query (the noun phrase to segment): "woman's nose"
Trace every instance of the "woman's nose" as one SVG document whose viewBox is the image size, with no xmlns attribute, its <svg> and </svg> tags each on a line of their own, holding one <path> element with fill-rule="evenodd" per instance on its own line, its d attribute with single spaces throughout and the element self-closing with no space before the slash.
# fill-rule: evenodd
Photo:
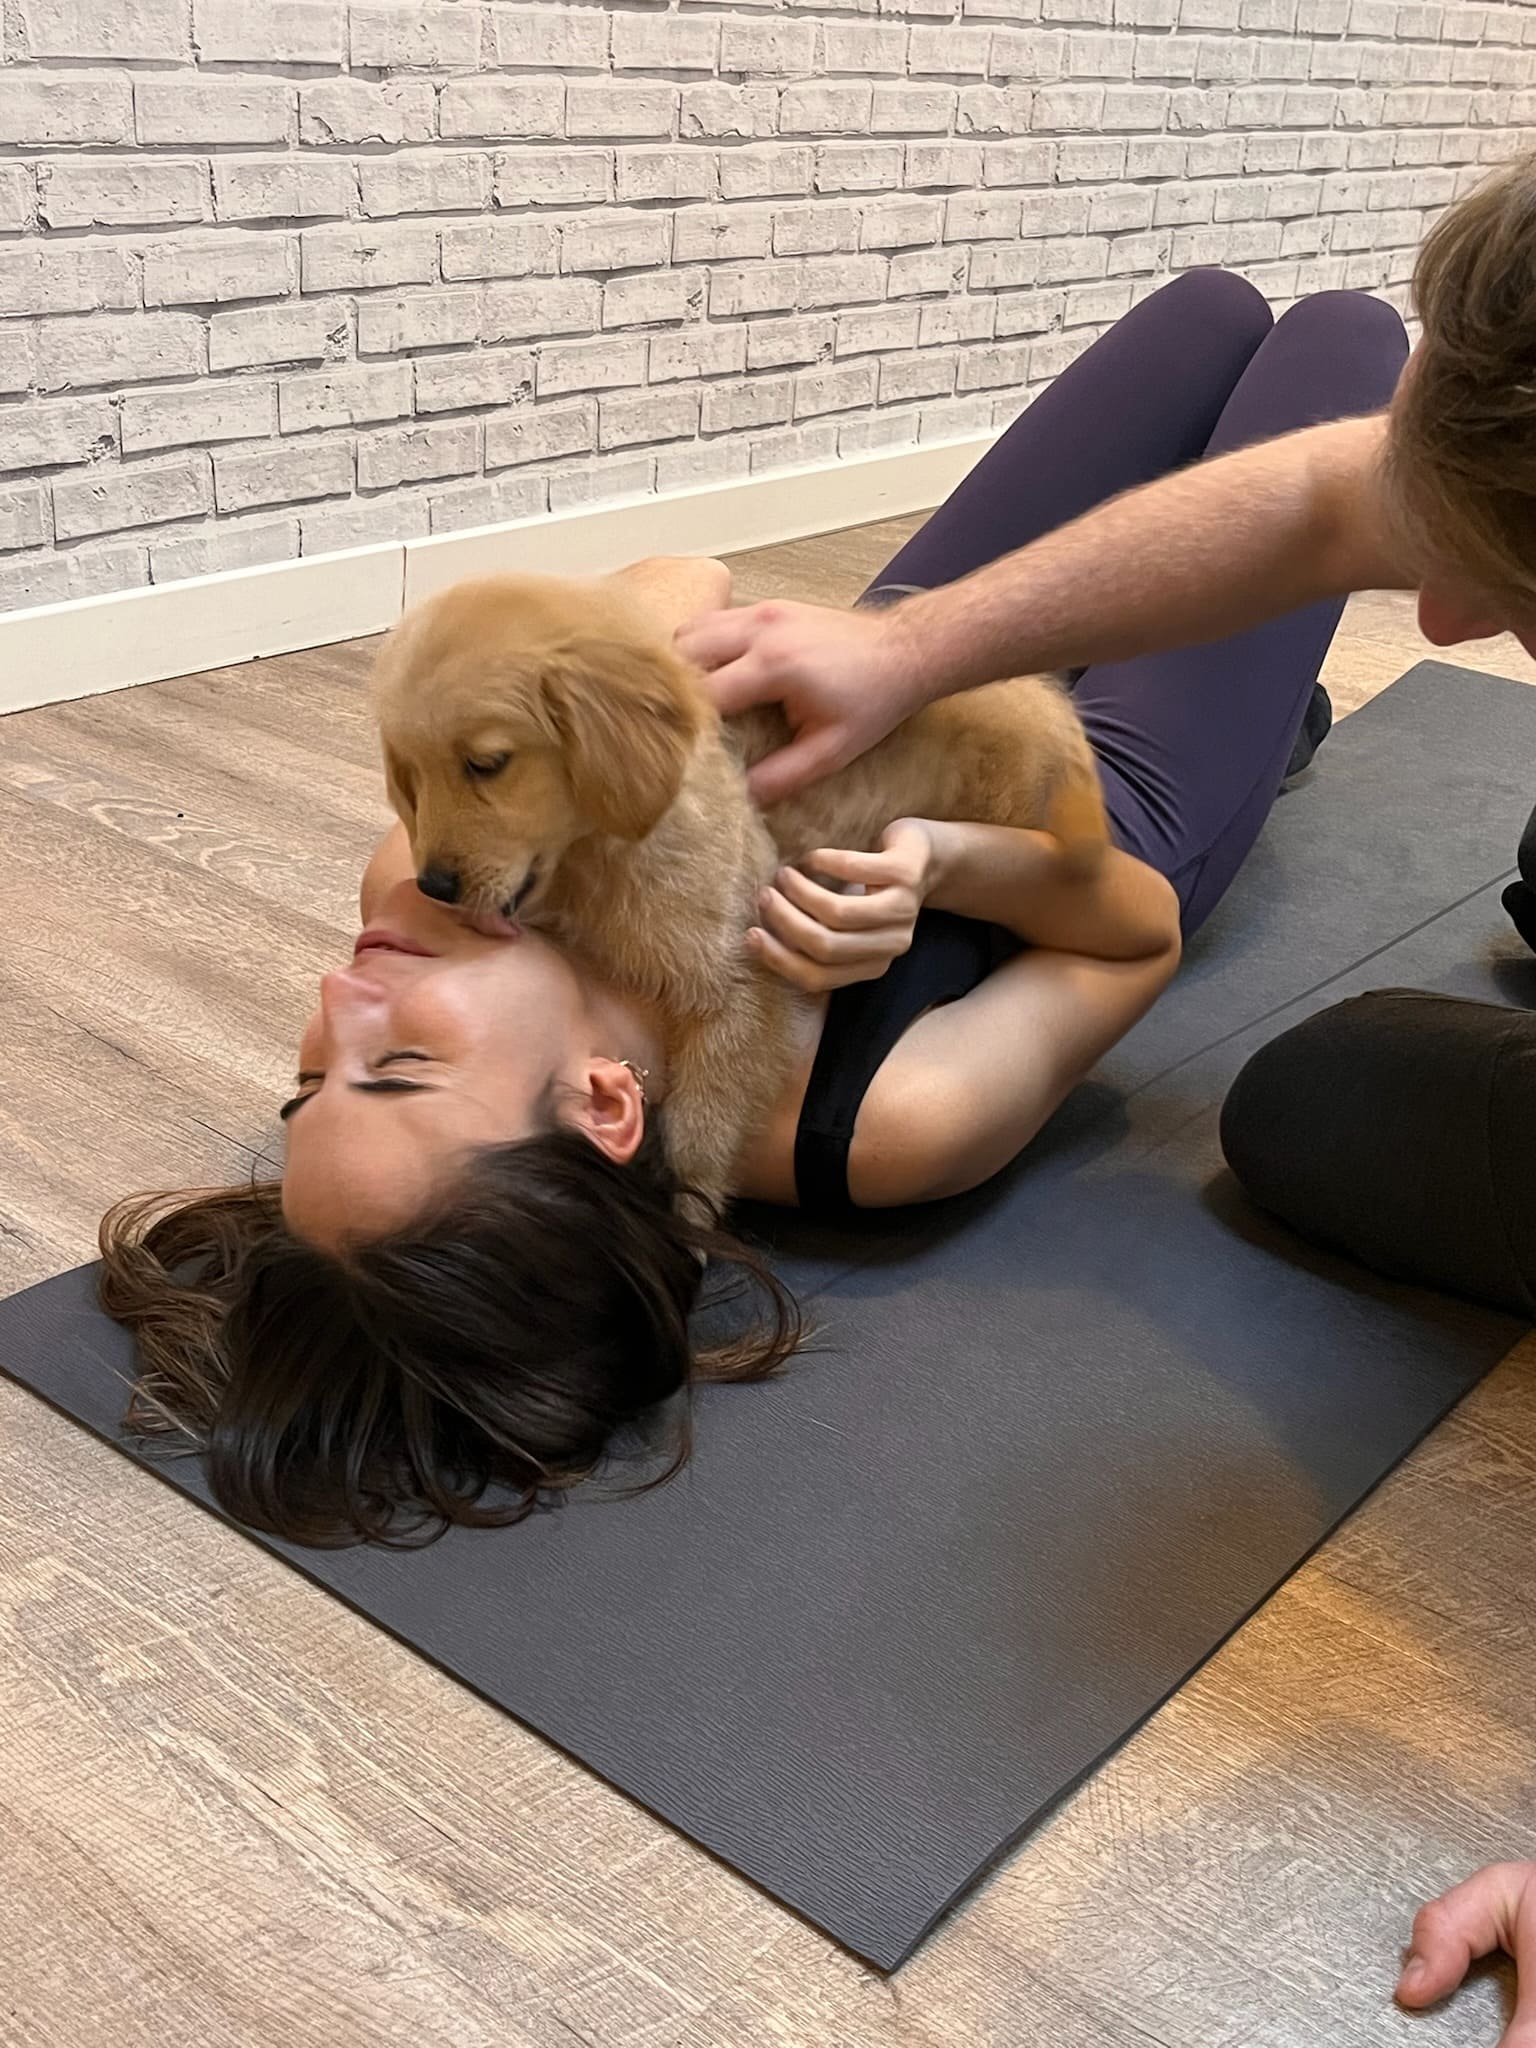
<svg viewBox="0 0 1536 2048">
<path fill-rule="evenodd" d="M 341 968 L 323 974 L 320 984 L 320 1006 L 326 1025 L 332 1028 L 351 1019 L 358 1018 L 377 1008 L 384 1000 L 380 992 L 354 976 L 349 969 Z"/>
</svg>

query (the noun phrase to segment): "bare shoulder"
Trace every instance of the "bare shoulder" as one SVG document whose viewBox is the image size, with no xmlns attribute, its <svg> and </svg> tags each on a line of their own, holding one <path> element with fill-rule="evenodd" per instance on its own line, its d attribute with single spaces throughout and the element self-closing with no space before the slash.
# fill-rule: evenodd
<svg viewBox="0 0 1536 2048">
<path fill-rule="evenodd" d="M 848 1172 L 851 1197 L 860 1208 L 892 1207 L 931 1200 L 957 1190 L 956 1169 L 975 1111 L 969 1074 L 928 1043 L 920 1024 L 909 1031 L 879 1068 L 861 1104 L 849 1153 Z"/>
<path fill-rule="evenodd" d="M 950 1069 L 903 1045 L 890 1054 L 874 1078 L 858 1110 L 848 1156 L 849 1189 L 858 1208 L 886 1208 L 922 1201 L 944 1192 L 954 1167 L 957 1132 L 964 1129 L 963 1111 Z M 795 1145 L 810 1061 L 796 1074 L 766 1127 L 753 1136 L 738 1162 L 733 1182 L 740 1197 L 786 1207 L 796 1206 Z"/>
<path fill-rule="evenodd" d="M 929 1048 L 921 1019 L 905 1033 L 874 1075 L 859 1107 L 848 1155 L 849 1187 L 857 1207 L 890 1207 L 927 1199 L 952 1162 L 955 1131 L 964 1124 L 956 1089 L 963 1080 L 941 1053 Z M 781 1206 L 797 1206 L 794 1147 L 826 1006 L 824 997 L 818 1002 L 780 1099 L 766 1125 L 750 1138 L 732 1178 L 739 1197 Z"/>
<path fill-rule="evenodd" d="M 728 607 L 732 598 L 732 574 L 725 562 L 705 557 L 649 557 L 614 572 L 611 580 L 622 588 L 669 634 L 702 613 Z"/>
</svg>

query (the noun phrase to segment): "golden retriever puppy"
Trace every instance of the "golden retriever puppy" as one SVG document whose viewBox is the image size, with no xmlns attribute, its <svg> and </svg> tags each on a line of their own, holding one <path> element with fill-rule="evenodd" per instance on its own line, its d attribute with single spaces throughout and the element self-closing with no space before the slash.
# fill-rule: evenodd
<svg viewBox="0 0 1536 2048">
<path fill-rule="evenodd" d="M 795 861 L 821 846 L 871 849 L 895 817 L 912 816 L 1052 829 L 1086 871 L 1103 855 L 1108 833 L 1092 754 L 1066 695 L 1041 678 L 994 684 L 928 707 L 850 766 L 759 817 L 747 797 L 742 770 L 782 742 L 786 729 L 778 711 L 751 712 L 724 728 L 701 686 L 629 584 L 510 575 L 460 584 L 414 607 L 386 639 L 374 685 L 390 799 L 408 832 L 422 890 L 473 915 L 530 921 L 584 953 L 603 977 L 657 1005 L 673 1063 L 667 1138 L 680 1179 L 714 1209 L 724 1202 L 739 1149 L 777 1100 L 792 1056 L 792 992 L 748 957 L 743 942 L 759 891 L 782 857 Z"/>
<path fill-rule="evenodd" d="M 386 639 L 374 687 L 390 800 L 409 833 L 420 888 L 477 916 L 532 922 L 584 954 L 604 979 L 655 1004 L 662 1020 L 672 1078 L 666 1112 L 668 1144 L 680 1180 L 714 1213 L 724 1204 L 741 1144 L 778 1099 L 792 1053 L 792 990 L 748 957 L 744 941 L 759 891 L 778 857 L 704 691 L 632 592 L 613 582 L 511 576 L 459 585 L 415 608 Z"/>
</svg>

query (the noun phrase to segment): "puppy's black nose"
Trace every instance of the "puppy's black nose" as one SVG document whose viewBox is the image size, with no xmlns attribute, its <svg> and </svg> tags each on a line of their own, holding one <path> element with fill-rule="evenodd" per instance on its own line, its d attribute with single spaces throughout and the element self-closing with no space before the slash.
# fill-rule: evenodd
<svg viewBox="0 0 1536 2048">
<path fill-rule="evenodd" d="M 428 897 L 446 904 L 457 903 L 460 893 L 460 878 L 456 871 L 436 866 L 431 866 L 417 873 L 417 888 Z"/>
</svg>

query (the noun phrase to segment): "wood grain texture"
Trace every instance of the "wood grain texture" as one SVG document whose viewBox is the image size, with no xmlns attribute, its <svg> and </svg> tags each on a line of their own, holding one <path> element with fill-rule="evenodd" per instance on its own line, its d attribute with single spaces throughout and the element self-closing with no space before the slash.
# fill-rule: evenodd
<svg viewBox="0 0 1536 2048">
<path fill-rule="evenodd" d="M 416 2048 L 982 2048 L 1392 2048 L 1467 2048 L 1496 2039 L 1501 1983 L 1487 1975 L 1445 2011 L 1415 2023 L 1388 2003 L 1396 1951 L 1417 1901 L 1492 1855 L 1536 1853 L 1529 1766 L 1536 1709 L 1536 1345 L 1498 1370 L 1304 1570 L 887 1984 L 559 1754 L 6 1381 L 0 1395 L 0 2048 Z M 15 716 L 0 723 L 0 1020 L 10 1066 L 0 1105 L 0 1287 L 14 1289 L 91 1255 L 99 1209 L 128 1187 L 243 1177 L 264 1148 L 314 974 L 345 950 L 359 868 L 384 818 L 361 683 L 370 650 L 361 643 Z M 847 600 L 875 573 L 914 522 L 757 552 L 738 564 L 742 593 Z M 1403 604 L 1371 600 L 1347 620 L 1334 671 L 1360 702 L 1424 653 Z M 1502 648 L 1478 663 L 1516 673 Z"/>
</svg>

